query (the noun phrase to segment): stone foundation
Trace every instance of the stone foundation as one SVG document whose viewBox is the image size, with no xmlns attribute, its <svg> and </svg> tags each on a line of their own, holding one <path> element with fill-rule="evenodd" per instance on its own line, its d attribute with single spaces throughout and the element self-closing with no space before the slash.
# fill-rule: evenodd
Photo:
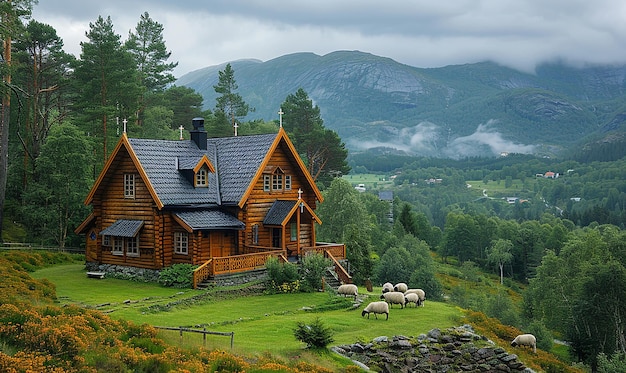
<svg viewBox="0 0 626 373">
<path fill-rule="evenodd" d="M 90 272 L 106 272 L 106 277 L 145 282 L 158 282 L 159 276 L 159 271 L 157 270 L 141 268 L 126 266 L 106 264 L 103 264 L 95 262 L 87 262 L 85 266 L 86 270 Z"/>
</svg>

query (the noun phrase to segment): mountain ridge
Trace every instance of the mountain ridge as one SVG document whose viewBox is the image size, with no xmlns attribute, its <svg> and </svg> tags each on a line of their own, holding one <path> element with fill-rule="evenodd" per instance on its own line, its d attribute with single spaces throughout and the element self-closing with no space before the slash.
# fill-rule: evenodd
<svg viewBox="0 0 626 373">
<path fill-rule="evenodd" d="M 389 58 L 358 51 L 335 51 L 322 56 L 307 52 L 289 54 L 266 61 L 244 59 L 231 62 L 240 95 L 256 111 L 245 119 L 276 120 L 280 106 L 287 96 L 302 87 L 320 109 L 325 126 L 337 132 L 352 153 L 376 147 L 388 148 L 414 155 L 456 158 L 474 156 L 494 156 L 503 153 L 527 153 L 549 156 L 561 153 L 586 138 L 597 139 L 612 131 L 624 131 L 626 120 L 626 66 L 593 66 L 574 68 L 557 62 L 539 65 L 534 74 L 518 71 L 489 61 L 436 68 L 419 68 L 399 63 Z M 203 96 L 206 109 L 211 109 L 217 97 L 213 87 L 218 81 L 218 72 L 225 67 L 226 63 L 193 71 L 180 77 L 175 84 L 192 88 Z"/>
</svg>

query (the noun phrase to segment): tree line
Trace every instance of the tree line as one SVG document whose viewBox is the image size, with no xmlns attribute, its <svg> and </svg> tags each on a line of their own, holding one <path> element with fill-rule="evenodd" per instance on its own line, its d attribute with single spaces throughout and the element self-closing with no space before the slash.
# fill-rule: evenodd
<svg viewBox="0 0 626 373">
<path fill-rule="evenodd" d="M 246 120 L 249 113 L 254 112 L 238 93 L 234 70 L 227 64 L 214 88 L 219 95 L 212 111 L 203 109 L 203 97 L 191 88 L 176 86 L 173 70 L 177 65 L 164 43 L 162 25 L 151 18 L 148 12 L 141 14 L 135 29 L 130 31 L 125 41 L 116 33 L 110 17 L 100 16 L 90 24 L 79 57 L 63 51 L 63 41 L 51 26 L 30 18 L 31 11 L 36 2 L 23 0 L 1 2 L 2 26 L 0 30 L 4 48 L 0 67 L 3 78 L 0 92 L 3 96 L 0 140 L 0 240 L 4 239 L 5 220 L 10 222 L 11 237 L 27 235 L 33 241 L 50 244 L 79 246 L 81 240 L 71 232 L 89 212 L 81 204 L 106 162 L 113 148 L 124 132 L 133 137 L 172 140 L 178 140 L 190 129 L 192 118 L 203 117 L 210 137 L 257 134 L 277 132 L 282 122 L 314 178 L 322 187 L 335 177 L 348 172 L 346 147 L 336 133 L 325 128 L 318 107 L 313 105 L 306 92 L 301 89 L 287 96 L 282 107 L 283 119 L 267 122 L 256 119 Z"/>
</svg>

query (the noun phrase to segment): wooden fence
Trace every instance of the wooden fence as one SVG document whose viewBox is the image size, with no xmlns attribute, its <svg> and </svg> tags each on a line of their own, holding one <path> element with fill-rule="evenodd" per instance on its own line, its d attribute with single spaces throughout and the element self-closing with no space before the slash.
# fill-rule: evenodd
<svg viewBox="0 0 626 373">
<path fill-rule="evenodd" d="M 34 250 L 32 251 L 38 250 L 53 251 L 70 253 L 85 254 L 85 248 L 67 247 L 61 248 L 57 246 L 44 246 L 39 244 L 29 243 L 22 243 L 4 242 L 0 244 L 0 249 L 3 250 Z"/>
<path fill-rule="evenodd" d="M 203 334 L 203 345 L 206 346 L 206 335 L 208 334 L 213 335 L 230 336 L 230 347 L 232 350 L 234 343 L 234 332 L 221 332 L 207 331 L 206 328 L 200 329 L 188 328 L 182 327 L 173 327 L 157 326 L 153 326 L 157 329 L 166 330 L 179 331 L 181 340 L 182 340 L 184 332 L 195 333 Z"/>
</svg>

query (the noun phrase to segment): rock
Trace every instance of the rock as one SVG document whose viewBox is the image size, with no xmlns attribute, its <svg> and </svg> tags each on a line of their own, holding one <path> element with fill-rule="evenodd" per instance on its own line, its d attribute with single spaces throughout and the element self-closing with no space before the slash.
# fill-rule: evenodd
<svg viewBox="0 0 626 373">
<path fill-rule="evenodd" d="M 502 348 L 495 346 L 485 338 L 474 333 L 470 326 L 465 326 L 444 330 L 434 329 L 417 337 L 397 336 L 391 337 L 381 336 L 366 344 L 358 343 L 333 347 L 332 351 L 350 358 L 362 368 L 385 372 L 491 372 L 514 373 L 532 373 L 523 363 L 519 361 L 517 355 L 509 354 Z"/>
</svg>

